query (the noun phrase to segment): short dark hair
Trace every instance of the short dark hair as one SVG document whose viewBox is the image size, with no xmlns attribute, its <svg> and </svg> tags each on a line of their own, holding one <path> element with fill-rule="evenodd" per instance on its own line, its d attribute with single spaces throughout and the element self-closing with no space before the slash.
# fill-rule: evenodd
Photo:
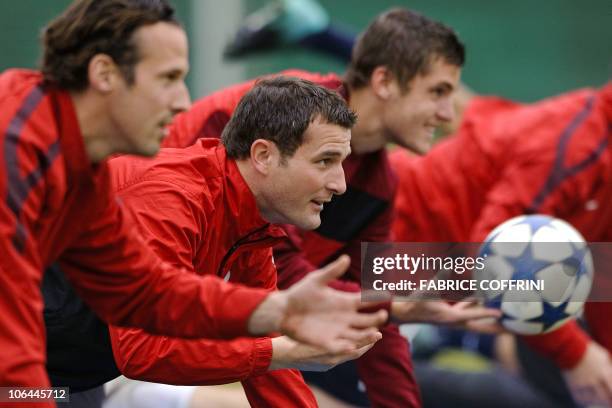
<svg viewBox="0 0 612 408">
<path fill-rule="evenodd" d="M 303 79 L 281 76 L 259 80 L 248 93 L 243 96 L 223 132 L 221 137 L 229 158 L 242 159 L 249 157 L 252 143 L 258 139 L 266 139 L 275 143 L 283 157 L 291 157 L 303 142 L 303 136 L 310 123 L 317 119 L 349 129 L 356 123 L 356 115 L 348 106 L 345 101 L 338 93 Z"/>
<path fill-rule="evenodd" d="M 463 66 L 465 58 L 465 48 L 454 31 L 446 25 L 432 20 L 416 12 L 401 8 L 393 8 L 379 15 L 358 38 L 352 52 L 351 60 L 346 75 L 346 81 L 351 88 L 360 88 L 368 85 L 373 70 L 380 65 L 388 68 L 404 89 L 417 74 L 426 74 L 431 64 L 435 58 L 440 57 L 450 64 Z"/>
<path fill-rule="evenodd" d="M 179 25 L 172 6 L 165 0 L 77 0 L 59 16 L 45 27 L 42 34 L 43 50 L 41 69 L 45 81 L 67 90 L 78 91 L 85 89 L 88 84 L 88 64 L 95 55 L 101 53 L 109 55 L 120 68 L 128 84 L 134 84 L 134 67 L 140 58 L 133 36 L 134 31 L 143 26 L 164 22 Z"/>
</svg>

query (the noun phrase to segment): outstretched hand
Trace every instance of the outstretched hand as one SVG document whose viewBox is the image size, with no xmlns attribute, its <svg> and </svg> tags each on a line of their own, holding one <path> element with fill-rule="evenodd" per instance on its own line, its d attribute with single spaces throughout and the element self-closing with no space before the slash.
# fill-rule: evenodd
<svg viewBox="0 0 612 408">
<path fill-rule="evenodd" d="M 253 334 L 262 334 L 278 331 L 297 341 L 322 348 L 332 353 L 358 350 L 361 344 L 375 342 L 381 336 L 376 328 L 387 321 L 387 312 L 383 310 L 373 313 L 360 313 L 359 310 L 370 305 L 360 302 L 360 293 L 349 293 L 338 291 L 328 287 L 329 283 L 343 275 L 350 264 L 350 257 L 343 255 L 333 262 L 309 275 L 287 290 L 273 293 L 256 309 L 249 321 L 249 331 Z"/>
<path fill-rule="evenodd" d="M 501 316 L 501 312 L 497 309 L 483 307 L 472 301 L 463 301 L 452 304 L 442 300 L 414 300 L 412 301 L 396 301 L 392 303 L 391 314 L 393 320 L 403 323 L 417 322 L 450 325 L 485 334 L 496 334 L 504 331 L 503 327 L 495 320 Z"/>
<path fill-rule="evenodd" d="M 287 369 L 298 369 L 302 371 L 315 371 L 320 372 L 327 371 L 339 364 L 359 358 L 374 346 L 376 342 L 367 342 L 359 343 L 356 350 L 331 353 L 319 347 L 299 343 L 292 340 L 285 336 L 272 338 L 273 352 L 272 361 L 268 370 Z M 382 334 L 378 332 L 378 340 L 382 338 Z"/>
<path fill-rule="evenodd" d="M 590 342 L 584 355 L 577 365 L 572 369 L 564 371 L 564 376 L 570 390 L 575 399 L 578 404 L 604 406 L 612 406 L 612 360 L 608 351 L 598 344 L 594 342 Z"/>
</svg>

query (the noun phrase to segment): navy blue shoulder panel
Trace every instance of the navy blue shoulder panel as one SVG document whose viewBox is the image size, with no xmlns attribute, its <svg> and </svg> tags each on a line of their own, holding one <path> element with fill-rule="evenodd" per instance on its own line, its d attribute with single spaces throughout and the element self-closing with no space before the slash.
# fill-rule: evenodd
<svg viewBox="0 0 612 408">
<path fill-rule="evenodd" d="M 33 88 L 9 123 L 4 136 L 4 161 L 6 166 L 5 173 L 7 177 L 7 189 L 6 204 L 16 217 L 16 230 L 12 240 L 16 249 L 21 252 L 24 247 L 26 236 L 26 230 L 20 219 L 22 208 L 30 192 L 37 184 L 58 154 L 60 150 L 58 141 L 52 144 L 46 153 L 38 153 L 38 166 L 23 178 L 20 174 L 20 166 L 18 160 L 18 148 L 23 127 L 44 96 L 44 91 L 41 85 Z"/>
<path fill-rule="evenodd" d="M 331 202 L 326 204 L 321 214 L 322 223 L 316 232 L 324 237 L 341 242 L 347 242 L 356 237 L 359 232 L 389 207 L 389 202 L 357 189 L 349 185 L 346 192 L 342 195 L 334 197 Z"/>
<path fill-rule="evenodd" d="M 556 149 L 555 160 L 551 171 L 545 183 L 528 208 L 527 213 L 535 213 L 539 212 L 541 206 L 549 195 L 563 182 L 596 162 L 607 147 L 609 142 L 609 134 L 612 129 L 609 126 L 596 148 L 584 159 L 580 162 L 569 167 L 564 166 L 565 159 L 569 143 L 578 128 L 588 117 L 592 111 L 595 99 L 592 95 L 586 102 L 584 107 L 575 116 L 563 131 L 559 139 Z"/>
</svg>

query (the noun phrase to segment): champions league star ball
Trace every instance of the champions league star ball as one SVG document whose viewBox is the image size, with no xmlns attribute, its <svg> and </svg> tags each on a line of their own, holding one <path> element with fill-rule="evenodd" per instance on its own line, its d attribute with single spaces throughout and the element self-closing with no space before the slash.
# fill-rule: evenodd
<svg viewBox="0 0 612 408">
<path fill-rule="evenodd" d="M 580 314 L 591 289 L 593 273 L 593 263 L 590 251 L 581 234 L 565 221 L 544 215 L 530 215 L 516 217 L 505 222 L 490 233 L 480 249 L 479 256 L 484 257 L 484 269 L 475 271 L 475 277 L 480 280 L 480 289 L 484 286 L 489 289 L 479 291 L 487 306 L 501 309 L 503 314 L 500 320 L 504 327 L 517 334 L 532 335 L 548 332 L 557 328 L 570 319 Z M 494 288 L 505 286 L 492 281 L 509 281 L 515 283 L 498 290 Z"/>
</svg>

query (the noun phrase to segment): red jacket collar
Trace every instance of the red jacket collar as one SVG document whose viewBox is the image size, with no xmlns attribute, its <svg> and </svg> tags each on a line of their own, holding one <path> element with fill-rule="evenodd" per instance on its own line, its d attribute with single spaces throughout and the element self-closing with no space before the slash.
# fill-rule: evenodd
<svg viewBox="0 0 612 408">
<path fill-rule="evenodd" d="M 58 128 L 60 141 L 68 176 L 70 182 L 78 184 L 89 183 L 93 180 L 97 179 L 99 175 L 107 172 L 107 165 L 105 161 L 97 165 L 91 162 L 86 152 L 83 138 L 72 99 L 69 92 L 52 87 L 50 87 L 48 91 Z"/>
<path fill-rule="evenodd" d="M 201 143 L 205 146 L 215 147 L 215 154 L 219 162 L 223 167 L 222 171 L 224 175 L 225 195 L 225 206 L 227 213 L 234 218 L 238 236 L 242 237 L 252 233 L 258 230 L 257 236 L 261 234 L 273 238 L 282 238 L 286 236 L 282 228 L 271 224 L 262 218 L 253 193 L 241 174 L 235 160 L 227 157 L 226 151 L 224 147 L 218 139 L 201 139 Z"/>
</svg>

